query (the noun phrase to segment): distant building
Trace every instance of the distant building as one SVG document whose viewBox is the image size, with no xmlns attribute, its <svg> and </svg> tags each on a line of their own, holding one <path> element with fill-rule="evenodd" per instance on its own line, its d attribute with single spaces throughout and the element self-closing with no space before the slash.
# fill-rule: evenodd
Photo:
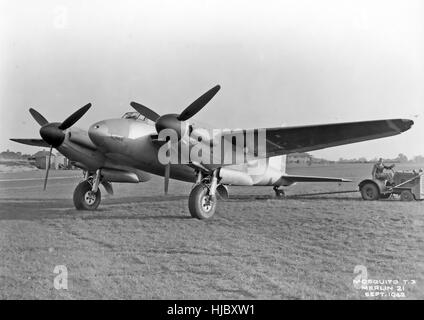
<svg viewBox="0 0 424 320">
<path fill-rule="evenodd" d="M 32 156 L 28 158 L 29 161 L 38 168 L 41 169 L 46 169 L 48 160 L 49 152 L 43 150 L 36 153 Z M 53 154 L 52 157 L 53 159 Z"/>
<path fill-rule="evenodd" d="M 287 155 L 287 163 L 306 164 L 310 164 L 312 160 L 312 156 L 307 153 L 292 153 Z"/>
<path fill-rule="evenodd" d="M 41 169 L 46 169 L 48 165 L 49 153 L 49 151 L 47 151 L 43 150 L 36 153 L 32 156 L 27 159 L 38 168 Z M 59 153 L 56 154 L 52 153 L 51 160 L 51 164 L 50 169 L 56 170 L 59 169 L 69 169 L 72 167 L 69 160 L 66 157 Z"/>
</svg>

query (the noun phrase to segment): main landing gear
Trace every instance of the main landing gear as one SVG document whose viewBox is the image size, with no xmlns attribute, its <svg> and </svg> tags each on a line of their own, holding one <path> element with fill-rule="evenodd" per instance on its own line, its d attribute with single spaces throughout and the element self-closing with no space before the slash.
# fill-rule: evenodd
<svg viewBox="0 0 424 320">
<path fill-rule="evenodd" d="M 73 197 L 73 201 L 75 206 L 77 210 L 95 210 L 99 205 L 101 201 L 101 193 L 99 188 L 100 180 L 100 170 L 97 170 L 95 174 L 91 175 L 88 172 L 86 173 L 83 181 L 79 183 L 74 191 Z"/>
<path fill-rule="evenodd" d="M 189 196 L 189 210 L 192 217 L 202 220 L 211 218 L 214 214 L 216 209 L 217 203 L 217 194 L 221 198 L 226 199 L 230 196 L 227 189 L 224 185 L 218 184 L 218 172 L 216 169 L 211 176 L 203 177 L 200 171 L 197 174 L 197 180 Z"/>
</svg>

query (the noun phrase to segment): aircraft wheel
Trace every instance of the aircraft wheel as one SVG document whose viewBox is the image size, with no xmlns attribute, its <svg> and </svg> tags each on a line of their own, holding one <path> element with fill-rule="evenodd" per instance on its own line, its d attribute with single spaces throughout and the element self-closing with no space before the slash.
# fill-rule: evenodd
<svg viewBox="0 0 424 320">
<path fill-rule="evenodd" d="M 401 192 L 400 197 L 401 201 L 410 201 L 414 200 L 414 197 L 411 191 L 407 190 L 405 190 Z"/>
<path fill-rule="evenodd" d="M 192 190 L 189 196 L 189 210 L 192 217 L 202 220 L 211 218 L 215 212 L 217 201 L 216 196 L 209 195 L 209 190 L 207 186 L 203 184 L 197 184 Z"/>
<path fill-rule="evenodd" d="M 285 193 L 283 189 L 281 189 L 277 186 L 274 186 L 273 189 L 275 193 L 276 198 L 283 198 L 285 197 Z"/>
<path fill-rule="evenodd" d="M 74 205 L 77 210 L 95 210 L 99 206 L 101 199 L 101 193 L 99 188 L 96 193 L 92 192 L 92 188 L 91 184 L 87 181 L 83 181 L 79 183 L 74 191 L 73 198 Z"/>
<path fill-rule="evenodd" d="M 366 200 L 378 200 L 380 195 L 379 194 L 379 190 L 377 186 L 373 183 L 365 183 L 361 188 L 361 194 L 363 199 Z"/>
</svg>

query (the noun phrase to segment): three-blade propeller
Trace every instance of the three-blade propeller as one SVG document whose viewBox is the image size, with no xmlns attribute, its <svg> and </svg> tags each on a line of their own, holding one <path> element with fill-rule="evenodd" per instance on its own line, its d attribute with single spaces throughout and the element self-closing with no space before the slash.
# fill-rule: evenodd
<svg viewBox="0 0 424 320">
<path fill-rule="evenodd" d="M 88 110 L 91 106 L 91 103 L 88 104 L 79 109 L 68 117 L 61 123 L 55 122 L 51 123 L 37 111 L 31 108 L 29 110 L 30 113 L 40 126 L 40 135 L 45 142 L 49 144 L 50 148 L 48 160 L 48 163 L 46 167 L 46 173 L 44 181 L 44 190 L 46 190 L 48 176 L 51 164 L 51 160 L 52 152 L 53 147 L 59 147 L 65 139 L 65 134 L 63 131 L 69 128 L 77 122 Z"/>
<path fill-rule="evenodd" d="M 155 127 L 158 134 L 165 129 L 171 129 L 175 131 L 180 139 L 184 136 L 190 125 L 186 121 L 190 119 L 202 109 L 217 93 L 220 89 L 220 85 L 216 85 L 194 101 L 179 114 L 166 114 L 161 116 L 149 108 L 136 102 L 131 102 L 130 104 L 134 109 L 147 118 L 155 122 Z M 165 165 L 164 180 L 164 189 L 165 193 L 167 195 L 170 175 L 170 164 Z"/>
</svg>

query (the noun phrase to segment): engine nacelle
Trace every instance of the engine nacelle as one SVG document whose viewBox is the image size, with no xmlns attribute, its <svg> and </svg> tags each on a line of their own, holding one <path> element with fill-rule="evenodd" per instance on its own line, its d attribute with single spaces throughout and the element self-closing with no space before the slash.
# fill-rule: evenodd
<svg viewBox="0 0 424 320">
<path fill-rule="evenodd" d="M 113 182 L 132 183 L 138 183 L 141 181 L 140 180 L 136 173 L 132 172 L 114 169 L 103 168 L 102 170 L 101 168 L 101 174 L 104 179 L 109 182 Z"/>
<path fill-rule="evenodd" d="M 70 141 L 80 145 L 81 146 L 88 148 L 92 150 L 97 150 L 97 148 L 94 144 L 89 137 L 87 132 L 73 127 L 72 131 L 69 131 L 68 136 Z"/>
<path fill-rule="evenodd" d="M 234 170 L 226 168 L 221 168 L 219 171 L 219 175 L 220 181 L 218 181 L 222 184 L 229 185 L 237 185 L 242 186 L 253 185 L 253 182 L 251 176 L 246 173 L 246 172 Z"/>
</svg>

